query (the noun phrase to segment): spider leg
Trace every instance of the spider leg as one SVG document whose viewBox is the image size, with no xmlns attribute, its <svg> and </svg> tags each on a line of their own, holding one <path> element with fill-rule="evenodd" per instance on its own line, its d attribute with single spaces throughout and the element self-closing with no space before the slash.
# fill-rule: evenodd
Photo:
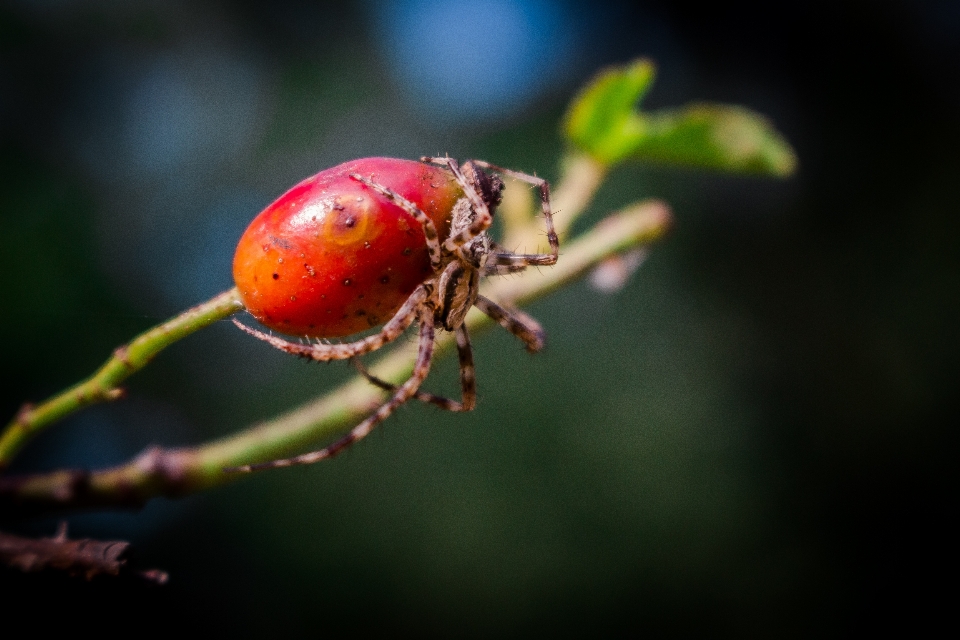
<svg viewBox="0 0 960 640">
<path fill-rule="evenodd" d="M 413 398 L 423 402 L 436 405 L 443 409 L 453 411 L 460 411 L 459 407 L 460 403 L 428 392 L 421 391 L 417 391 Z M 399 388 L 399 386 L 386 381 L 371 374 L 362 363 L 359 358 L 352 358 L 351 361 L 356 369 L 367 381 L 376 386 L 387 391 L 394 392 Z"/>
<path fill-rule="evenodd" d="M 476 405 L 476 379 L 472 348 L 468 332 L 465 324 L 461 324 L 456 330 L 456 339 L 458 352 L 462 402 L 462 411 L 472 411 Z"/>
<path fill-rule="evenodd" d="M 417 400 L 437 406 L 447 411 L 458 412 L 470 411 L 475 408 L 476 400 L 475 370 L 469 337 L 465 326 L 461 325 L 456 331 L 456 336 L 460 366 L 461 402 L 423 391 L 417 391 L 413 397 Z M 383 380 L 371 374 L 362 363 L 359 358 L 352 358 L 351 361 L 361 375 L 365 377 L 371 384 L 388 391 L 396 391 L 398 386 Z"/>
<path fill-rule="evenodd" d="M 481 197 L 463 174 L 456 160 L 448 157 L 422 157 L 421 162 L 447 166 L 468 199 L 477 217 L 468 228 L 462 230 L 448 237 L 443 246 L 447 251 L 452 253 L 459 247 L 465 244 L 491 226 L 493 218 L 486 204 Z"/>
<path fill-rule="evenodd" d="M 346 435 L 323 449 L 289 458 L 229 468 L 224 470 L 228 472 L 248 472 L 288 466 L 311 464 L 335 456 L 349 446 L 365 437 L 380 423 L 392 414 L 395 409 L 416 395 L 419 388 L 429 373 L 434 345 L 434 322 L 432 314 L 420 313 L 419 351 L 412 375 L 407 381 L 398 387 L 392 397 Z"/>
<path fill-rule="evenodd" d="M 432 287 L 427 284 L 420 284 L 391 319 L 383 327 L 380 332 L 354 342 L 343 344 L 305 344 L 294 343 L 249 327 L 233 319 L 234 324 L 247 333 L 285 352 L 317 361 L 341 360 L 371 352 L 396 339 L 416 320 L 419 306 L 429 297 Z"/>
<path fill-rule="evenodd" d="M 488 256 L 487 260 L 482 268 L 481 276 L 502 275 L 506 275 L 519 272 L 524 270 L 531 265 L 525 264 L 497 264 L 495 261 L 491 263 L 491 258 L 498 255 L 511 253 L 497 243 L 491 240 L 490 245 L 491 252 Z"/>
<path fill-rule="evenodd" d="M 409 213 L 421 224 L 430 256 L 431 267 L 435 272 L 439 270 L 441 256 L 437 230 L 432 220 L 420 209 L 413 203 L 391 189 L 371 181 L 358 174 L 350 174 L 351 178 L 360 182 L 383 195 Z"/>
<path fill-rule="evenodd" d="M 507 275 L 520 272 L 526 270 L 528 264 L 519 264 L 507 265 L 491 264 L 488 262 L 483 269 L 483 276 L 498 276 Z"/>
<path fill-rule="evenodd" d="M 502 253 L 492 253 L 487 258 L 486 266 L 492 267 L 508 267 L 507 272 L 519 271 L 524 269 L 529 266 L 550 266 L 556 264 L 557 259 L 557 255 L 549 254 L 524 254 Z M 491 269 L 491 272 L 501 271 L 496 270 Z"/>
<path fill-rule="evenodd" d="M 515 254 L 491 255 L 490 260 L 500 259 L 505 260 L 512 260 L 516 262 L 500 262 L 496 264 L 552 265 L 556 263 L 559 255 L 559 241 L 554 227 L 550 201 L 549 185 L 547 181 L 538 177 L 497 166 L 484 161 L 473 160 L 474 164 L 484 167 L 527 183 L 536 186 L 540 192 L 541 206 L 547 230 L 547 238 L 552 251 L 548 254 Z"/>
<path fill-rule="evenodd" d="M 505 329 L 523 341 L 528 352 L 533 353 L 540 351 L 543 347 L 545 342 L 545 332 L 537 321 L 530 316 L 518 310 L 505 308 L 482 296 L 478 296 L 475 303 L 478 308 Z"/>
</svg>

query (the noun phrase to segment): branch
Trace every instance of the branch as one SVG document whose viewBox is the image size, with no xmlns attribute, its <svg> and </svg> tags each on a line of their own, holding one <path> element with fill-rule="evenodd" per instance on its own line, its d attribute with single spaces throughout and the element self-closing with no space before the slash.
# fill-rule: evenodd
<svg viewBox="0 0 960 640">
<path fill-rule="evenodd" d="M 126 541 L 102 541 L 90 539 L 69 539 L 63 522 L 56 535 L 50 538 L 33 539 L 0 532 L 0 563 L 27 572 L 47 570 L 63 571 L 72 576 L 82 576 L 89 580 L 99 575 L 117 576 L 128 567 L 124 556 L 131 545 Z M 154 569 L 135 573 L 141 578 L 162 585 L 169 579 L 165 572 Z"/>
<path fill-rule="evenodd" d="M 0 478 L 0 512 L 23 514 L 69 509 L 115 506 L 138 507 L 154 496 L 181 496 L 237 480 L 241 475 L 223 473 L 224 468 L 278 458 L 299 451 L 352 426 L 382 402 L 385 392 L 359 376 L 330 393 L 293 411 L 230 436 L 193 448 L 150 448 L 129 463 L 100 471 L 65 470 L 29 476 Z M 506 304 L 521 304 L 543 296 L 579 278 L 607 258 L 661 237 L 669 227 L 671 219 L 667 206 L 658 200 L 633 205 L 603 220 L 591 230 L 563 247 L 562 259 L 551 268 L 528 272 L 522 277 L 504 278 L 489 282 L 484 294 Z M 393 350 L 371 367 L 381 379 L 398 380 L 410 374 L 414 359 L 411 351 L 417 346 L 412 343 Z M 472 333 L 492 323 L 488 317 L 474 310 L 466 320 Z M 448 350 L 452 342 L 448 333 L 437 340 L 437 352 Z"/>
<path fill-rule="evenodd" d="M 30 439 L 44 428 L 84 407 L 95 403 L 115 400 L 123 396 L 123 390 L 118 386 L 128 377 L 145 366 L 160 351 L 194 332 L 243 309 L 237 290 L 234 288 L 182 313 L 142 334 L 126 345 L 117 348 L 110 359 L 88 379 L 79 383 L 38 405 L 25 404 L 6 428 L 0 439 L 0 472 L 5 468 L 16 454 Z"/>
</svg>

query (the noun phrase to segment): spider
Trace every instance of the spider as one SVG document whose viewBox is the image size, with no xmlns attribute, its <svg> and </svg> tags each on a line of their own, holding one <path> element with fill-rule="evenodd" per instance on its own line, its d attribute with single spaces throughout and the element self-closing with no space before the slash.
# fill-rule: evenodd
<svg viewBox="0 0 960 640">
<path fill-rule="evenodd" d="M 442 240 L 432 219 L 413 202 L 388 186 L 356 172 L 349 173 L 349 178 L 360 183 L 406 211 L 421 225 L 429 257 L 430 275 L 421 281 L 379 332 L 352 342 L 341 344 L 299 344 L 233 322 L 245 332 L 285 352 L 318 361 L 351 360 L 363 376 L 373 384 L 391 392 L 392 396 L 375 411 L 343 437 L 322 449 L 288 458 L 228 469 L 242 472 L 313 463 L 332 457 L 364 437 L 409 399 L 416 399 L 452 411 L 471 411 L 476 405 L 475 369 L 470 339 L 464 320 L 470 308 L 475 306 L 523 342 L 528 352 L 538 352 L 544 346 L 544 332 L 538 322 L 525 313 L 499 305 L 479 294 L 480 277 L 518 272 L 530 266 L 555 265 L 559 254 L 559 241 L 553 225 L 548 183 L 543 179 L 476 160 L 466 161 L 462 166 L 449 157 L 422 157 L 421 163 L 441 167 L 450 173 L 463 194 L 453 205 L 449 215 L 449 235 Z M 500 204 L 504 184 L 498 173 L 538 187 L 550 248 L 549 254 L 518 254 L 503 250 L 488 234 L 496 207 Z M 369 374 L 358 358 L 395 340 L 416 321 L 419 328 L 418 352 L 412 374 L 403 384 L 393 385 Z M 431 367 L 437 329 L 454 333 L 458 352 L 461 399 L 457 401 L 420 391 Z M 386 159 L 370 159 L 400 163 Z"/>
</svg>

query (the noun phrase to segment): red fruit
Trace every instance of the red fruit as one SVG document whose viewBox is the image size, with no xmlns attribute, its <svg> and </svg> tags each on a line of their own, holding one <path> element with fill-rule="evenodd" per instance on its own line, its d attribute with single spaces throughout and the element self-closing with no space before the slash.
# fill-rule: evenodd
<svg viewBox="0 0 960 640">
<path fill-rule="evenodd" d="M 345 163 L 323 171 L 299 183 L 257 215 L 239 241 L 233 264 L 234 279 L 247 310 L 266 327 L 288 334 L 314 337 L 342 337 L 374 327 L 391 318 L 415 288 L 432 273 L 422 226 L 410 214 L 349 175 L 353 172 L 387 187 L 417 205 L 432 219 L 442 241 L 448 232 L 451 209 L 462 193 L 451 174 L 439 167 L 408 160 L 388 158 L 365 158 Z"/>
</svg>

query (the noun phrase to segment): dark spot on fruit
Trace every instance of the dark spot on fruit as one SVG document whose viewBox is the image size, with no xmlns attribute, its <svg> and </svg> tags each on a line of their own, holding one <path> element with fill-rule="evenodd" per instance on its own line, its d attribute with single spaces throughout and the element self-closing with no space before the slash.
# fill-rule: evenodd
<svg viewBox="0 0 960 640">
<path fill-rule="evenodd" d="M 365 297 L 364 294 L 359 294 L 358 297 L 358 299 L 363 299 Z"/>
<path fill-rule="evenodd" d="M 348 278 L 343 281 L 343 286 L 350 286 L 352 283 L 351 279 Z"/>
<path fill-rule="evenodd" d="M 296 301 L 296 296 L 292 295 L 290 297 L 291 302 L 292 301 Z"/>
<path fill-rule="evenodd" d="M 315 324 L 311 324 L 313 323 L 309 324 L 309 328 L 315 328 Z"/>
<path fill-rule="evenodd" d="M 350 228 L 354 227 L 356 223 L 356 219 L 354 217 L 350 216 L 344 221 L 344 225 L 349 228 Z"/>
<path fill-rule="evenodd" d="M 315 277 L 315 270 L 312 266 L 308 264 L 304 264 L 304 266 L 307 272 L 311 277 Z"/>
<path fill-rule="evenodd" d="M 412 248 L 408 247 L 402 251 L 402 255 L 410 255 L 412 252 Z"/>
<path fill-rule="evenodd" d="M 390 279 L 388 275 L 385 275 L 380 278 L 380 282 L 383 284 L 385 284 L 389 283 Z"/>
<path fill-rule="evenodd" d="M 272 276 L 273 279 L 275 280 L 279 279 L 279 274 L 277 273 L 273 273 Z"/>
<path fill-rule="evenodd" d="M 380 324 L 380 320 L 378 316 L 372 315 L 367 318 L 368 323 L 371 327 L 375 326 L 379 324 Z"/>
<path fill-rule="evenodd" d="M 368 315 L 367 314 L 365 310 L 357 310 L 355 313 L 356 316 L 360 316 L 360 317 Z"/>
</svg>

